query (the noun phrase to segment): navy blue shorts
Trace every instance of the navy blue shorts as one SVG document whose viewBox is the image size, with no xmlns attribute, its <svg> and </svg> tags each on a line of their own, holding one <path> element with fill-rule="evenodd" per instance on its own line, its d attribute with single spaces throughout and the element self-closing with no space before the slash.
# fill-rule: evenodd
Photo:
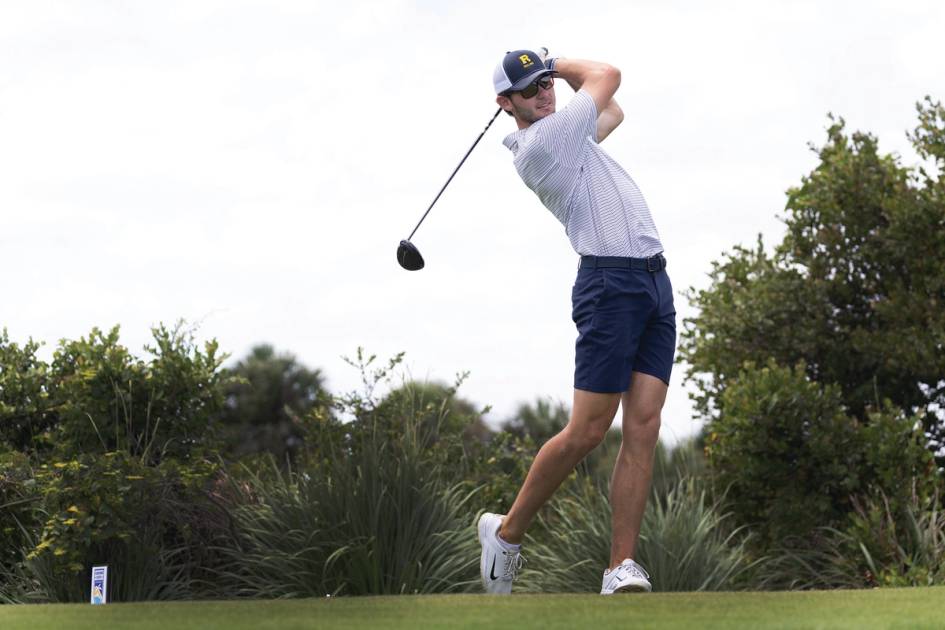
<svg viewBox="0 0 945 630">
<path fill-rule="evenodd" d="M 669 384 L 675 350 L 676 337 L 675 312 L 672 287 L 664 267 L 655 272 L 640 268 L 596 267 L 581 266 L 572 291 L 572 318 L 577 327 L 574 388 L 601 393 L 625 392 L 629 387 L 632 372 L 637 371 L 654 376 Z M 597 259 L 617 262 L 630 259 Z"/>
</svg>

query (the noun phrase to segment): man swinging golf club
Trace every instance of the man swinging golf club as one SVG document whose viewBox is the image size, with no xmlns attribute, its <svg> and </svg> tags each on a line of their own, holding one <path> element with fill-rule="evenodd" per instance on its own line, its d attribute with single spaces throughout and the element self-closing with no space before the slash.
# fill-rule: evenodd
<svg viewBox="0 0 945 630">
<path fill-rule="evenodd" d="M 564 226 L 572 245 L 581 258 L 572 294 L 572 318 L 577 328 L 573 407 L 568 425 L 541 447 L 511 508 L 506 515 L 486 513 L 478 520 L 478 535 L 482 548 L 480 573 L 487 593 L 509 594 L 522 561 L 520 542 L 537 512 L 582 459 L 602 441 L 622 403 L 622 442 L 611 479 L 612 541 L 609 566 L 604 570 L 601 594 L 651 590 L 648 573 L 634 559 L 651 480 L 654 453 L 675 350 L 675 309 L 662 246 L 643 195 L 629 175 L 599 146 L 623 120 L 623 114 L 613 97 L 621 82 L 621 73 L 609 64 L 565 58 L 544 59 L 547 51 L 518 50 L 506 54 L 494 71 L 496 102 L 514 119 L 519 129 L 504 139 L 520 177 Z M 557 112 L 553 84 L 555 75 L 566 81 L 577 93 L 566 107 Z"/>
</svg>

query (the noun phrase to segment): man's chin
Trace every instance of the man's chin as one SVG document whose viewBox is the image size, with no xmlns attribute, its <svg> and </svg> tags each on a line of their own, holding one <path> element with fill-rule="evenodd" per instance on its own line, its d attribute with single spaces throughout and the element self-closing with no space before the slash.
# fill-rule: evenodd
<svg viewBox="0 0 945 630">
<path fill-rule="evenodd" d="M 540 119 L 551 114 L 555 113 L 555 104 L 549 104 L 548 106 L 537 108 L 535 111 L 536 119 Z"/>
<path fill-rule="evenodd" d="M 536 122 L 549 115 L 555 113 L 555 107 L 553 103 L 546 108 L 536 108 L 532 110 L 528 110 L 520 111 L 519 115 L 521 119 L 525 121 L 529 124 Z"/>
</svg>

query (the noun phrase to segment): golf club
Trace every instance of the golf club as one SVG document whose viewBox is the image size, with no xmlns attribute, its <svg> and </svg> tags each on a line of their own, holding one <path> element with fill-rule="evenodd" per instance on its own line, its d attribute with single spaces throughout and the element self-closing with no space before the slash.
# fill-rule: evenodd
<svg viewBox="0 0 945 630">
<path fill-rule="evenodd" d="M 418 270 L 424 268 L 424 261 L 418 249 L 411 243 L 411 239 L 426 217 L 460 168 L 491 125 L 499 114 L 504 110 L 500 107 L 467 152 L 428 208 L 408 238 L 400 242 L 397 252 L 397 259 L 400 266 L 407 270 Z"/>
</svg>

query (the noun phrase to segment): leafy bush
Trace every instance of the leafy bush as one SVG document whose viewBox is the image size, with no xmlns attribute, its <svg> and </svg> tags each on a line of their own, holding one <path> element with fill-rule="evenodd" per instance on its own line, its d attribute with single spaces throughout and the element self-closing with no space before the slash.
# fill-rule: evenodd
<svg viewBox="0 0 945 630">
<path fill-rule="evenodd" d="M 33 471 L 27 457 L 19 452 L 0 452 L 0 534 L 4 543 L 0 548 L 0 568 L 9 567 L 22 560 L 20 551 L 27 542 L 28 534 L 35 526 L 35 512 L 34 507 L 42 498 L 33 477 Z"/>
<path fill-rule="evenodd" d="M 8 341 L 5 330 L 0 337 L 0 440 L 17 451 L 43 458 L 53 447 L 62 460 L 76 453 L 124 451 L 155 464 L 167 457 L 185 460 L 213 451 L 215 423 L 222 408 L 227 377 L 218 370 L 223 359 L 214 340 L 206 343 L 202 352 L 193 341 L 193 333 L 181 323 L 171 330 L 161 325 L 152 330 L 155 345 L 144 348 L 152 357 L 148 360 L 137 359 L 119 341 L 118 326 L 105 333 L 95 327 L 85 339 L 61 341 L 50 365 L 36 357 L 37 343 L 30 341 L 22 348 Z"/>
<path fill-rule="evenodd" d="M 553 403 L 546 399 L 538 398 L 533 405 L 525 403 L 519 405 L 512 417 L 504 421 L 502 425 L 502 429 L 519 437 L 529 436 L 540 445 L 558 433 L 568 424 L 570 417 L 570 410 L 561 402 Z"/>
<path fill-rule="evenodd" d="M 71 461 L 40 466 L 36 478 L 45 495 L 40 510 L 45 518 L 41 536 L 24 561 L 26 573 L 37 583 L 49 601 L 64 602 L 87 601 L 91 565 L 109 563 L 114 601 L 179 598 L 191 595 L 191 580 L 201 563 L 205 519 L 200 512 L 213 510 L 205 500 L 202 490 L 214 470 L 212 466 L 180 465 L 168 459 L 159 466 L 149 466 L 123 452 L 113 452 L 100 456 L 82 455 Z"/>
<path fill-rule="evenodd" d="M 483 511 L 498 513 L 505 513 L 511 507 L 537 453 L 538 448 L 530 436 L 519 437 L 504 431 L 494 435 L 488 444 L 478 446 L 470 450 L 463 466 L 462 477 L 470 488 L 479 488 L 475 499 L 477 507 Z"/>
<path fill-rule="evenodd" d="M 865 427 L 845 414 L 838 388 L 808 380 L 804 364 L 792 369 L 771 364 L 759 369 L 748 363 L 738 377 L 728 383 L 723 396 L 724 412 L 709 424 L 706 451 L 716 488 L 728 493 L 729 504 L 738 524 L 750 526 L 763 546 L 796 536 L 806 537 L 818 526 L 842 527 L 852 508 L 851 498 L 876 485 L 896 501 L 917 481 L 918 492 L 925 498 L 934 485 L 934 465 L 918 423 L 889 406 L 880 412 L 870 412 L 870 421 Z"/>
<path fill-rule="evenodd" d="M 58 423 L 57 404 L 49 399 L 49 366 L 35 355 L 41 345 L 31 339 L 22 347 L 9 341 L 7 330 L 0 331 L 0 450 L 4 443 L 11 449 L 21 452 L 32 452 L 48 447 L 47 431 Z"/>
<path fill-rule="evenodd" d="M 909 416 L 894 406 L 887 400 L 879 410 L 868 409 L 866 413 L 867 421 L 858 427 L 862 438 L 861 489 L 858 493 L 859 497 L 867 497 L 878 492 L 896 515 L 916 510 L 919 504 L 930 505 L 933 496 L 944 488 L 941 477 L 936 470 L 934 454 L 926 448 L 926 439 L 921 418 Z"/>
<path fill-rule="evenodd" d="M 0 547 L 0 603 L 12 603 L 40 600 L 41 596 L 23 573 L 23 561 L 35 543 L 35 533 L 39 528 L 41 522 L 37 508 L 42 498 L 40 490 L 33 477 L 33 471 L 27 456 L 15 451 L 7 452 L 0 451 L 0 539 L 3 543 Z"/>
<path fill-rule="evenodd" d="M 152 464 L 171 458 L 182 460 L 196 459 L 213 450 L 215 425 L 222 407 L 226 377 L 218 370 L 224 357 L 218 355 L 216 341 L 206 342 L 203 353 L 196 345 L 192 333 L 180 325 L 170 330 L 161 325 L 153 329 L 155 345 L 144 348 L 153 356 L 149 361 L 137 359 L 120 343 L 117 326 L 106 334 L 94 328 L 88 338 L 61 342 L 50 368 L 49 398 L 56 402 L 60 417 L 53 436 L 59 454 L 124 451 Z"/>
<path fill-rule="evenodd" d="M 569 408 L 561 402 L 551 403 L 546 399 L 539 398 L 532 404 L 520 404 L 513 415 L 502 423 L 502 433 L 509 433 L 516 438 L 516 442 L 524 447 L 534 444 L 533 451 L 528 461 L 529 466 L 537 451 L 547 441 L 562 430 L 569 422 L 571 413 Z M 580 474 L 593 476 L 602 482 L 609 481 L 622 441 L 622 432 L 617 428 L 620 424 L 618 420 L 605 435 L 601 443 L 575 467 Z M 524 481 L 528 466 L 526 466 L 521 476 L 515 478 L 518 486 Z M 511 505 L 511 501 L 505 505 L 506 509 Z"/>
<path fill-rule="evenodd" d="M 457 396 L 457 392 L 467 375 L 461 373 L 453 385 L 407 380 L 387 394 L 370 412 L 372 422 L 395 432 L 400 431 L 405 416 L 414 418 L 429 441 L 429 446 L 435 446 L 443 437 L 460 436 L 465 447 L 488 441 L 491 432 L 481 418 L 489 409 L 477 409 L 472 403 Z"/>
<path fill-rule="evenodd" d="M 218 371 L 221 362 L 215 342 L 206 343 L 202 352 L 182 323 L 170 330 L 162 325 L 153 329 L 154 345 L 146 348 L 149 359 L 137 359 L 119 341 L 117 326 L 106 334 L 94 328 L 86 339 L 61 341 L 50 365 L 36 358 L 37 344 L 31 341 L 21 349 L 0 335 L 0 439 L 15 450 L 9 454 L 0 442 L 0 525 L 7 536 L 0 561 L 5 599 L 23 601 L 88 601 L 89 566 L 102 561 L 110 564 L 114 600 L 122 601 L 188 596 L 193 576 L 199 573 L 214 520 L 221 518 L 203 490 L 215 468 L 204 457 L 213 454 L 216 440 L 213 427 L 222 406 L 226 377 Z"/>
<path fill-rule="evenodd" d="M 749 363 L 735 381 L 729 383 L 723 395 L 725 413 L 708 425 L 706 452 L 717 489 L 727 493 L 737 523 L 750 525 L 764 544 L 807 532 L 818 526 L 841 522 L 849 508 L 849 495 L 859 487 L 859 461 L 860 445 L 855 424 L 844 414 L 839 393 L 835 387 L 823 387 L 805 378 L 803 365 L 794 370 L 770 364 L 758 370 Z"/>
</svg>

